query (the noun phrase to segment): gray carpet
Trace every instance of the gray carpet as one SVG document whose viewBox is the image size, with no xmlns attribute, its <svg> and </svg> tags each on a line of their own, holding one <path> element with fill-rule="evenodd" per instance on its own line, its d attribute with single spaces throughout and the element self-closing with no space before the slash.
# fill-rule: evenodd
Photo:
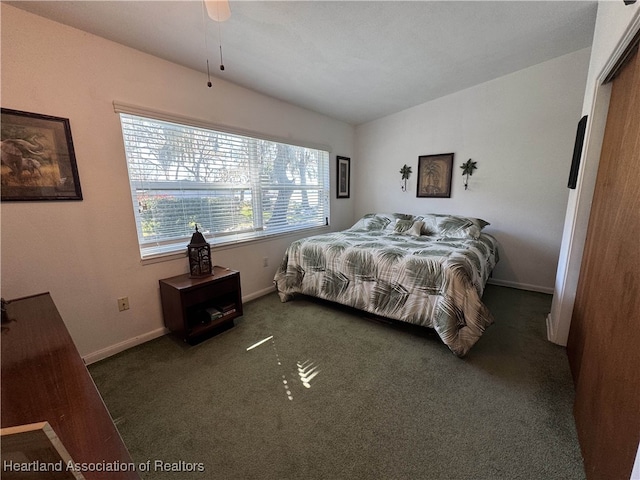
<svg viewBox="0 0 640 480">
<path fill-rule="evenodd" d="M 585 478 L 572 415 L 573 389 L 565 349 L 545 341 L 545 318 L 552 298 L 548 295 L 488 285 L 483 300 L 497 319 L 464 360 L 454 356 L 432 330 L 386 323 L 336 305 L 305 298 L 282 304 L 275 293 L 245 304 L 245 316 L 236 320 L 236 326 L 192 348 L 170 337 L 162 337 L 90 366 L 90 371 L 136 463 L 151 461 L 152 471 L 141 475 L 146 479 L 578 479 Z M 205 473 L 153 471 L 154 461 L 203 463 Z M 269 336 L 274 338 L 247 350 Z"/>
</svg>

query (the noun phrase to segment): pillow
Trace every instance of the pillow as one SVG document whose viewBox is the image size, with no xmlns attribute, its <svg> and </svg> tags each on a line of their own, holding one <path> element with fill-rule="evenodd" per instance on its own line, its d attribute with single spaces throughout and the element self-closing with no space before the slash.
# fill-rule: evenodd
<svg viewBox="0 0 640 480">
<path fill-rule="evenodd" d="M 422 229 L 424 225 L 424 222 L 416 219 L 410 229 L 404 232 L 404 234 L 414 236 L 421 236 L 422 234 Z"/>
<path fill-rule="evenodd" d="M 470 217 L 466 217 L 455 215 L 427 214 L 422 217 L 423 222 L 424 220 L 423 234 L 430 234 L 428 232 L 443 237 L 467 239 L 465 238 L 478 239 L 483 228 L 490 224 L 482 219 Z"/>
<path fill-rule="evenodd" d="M 415 221 L 413 220 L 397 219 L 395 224 L 394 233 L 416 236 L 420 236 L 424 222 L 419 220 Z"/>
<path fill-rule="evenodd" d="M 395 224 L 393 232 L 402 234 L 406 232 L 410 229 L 412 228 L 414 222 L 413 220 L 403 219 L 397 219 L 395 223 Z"/>
<path fill-rule="evenodd" d="M 389 218 L 390 222 L 385 228 L 385 230 L 391 233 L 401 233 L 396 231 L 395 232 L 396 225 L 398 221 L 408 221 L 409 223 L 407 228 L 409 228 L 414 220 L 414 216 L 409 214 L 396 213 L 384 214 L 379 213 L 376 215 L 383 216 Z"/>
<path fill-rule="evenodd" d="M 363 230 L 367 231 L 378 230 L 382 230 L 391 223 L 391 219 L 386 216 L 371 213 L 367 214 L 356 222 L 349 230 Z"/>
</svg>

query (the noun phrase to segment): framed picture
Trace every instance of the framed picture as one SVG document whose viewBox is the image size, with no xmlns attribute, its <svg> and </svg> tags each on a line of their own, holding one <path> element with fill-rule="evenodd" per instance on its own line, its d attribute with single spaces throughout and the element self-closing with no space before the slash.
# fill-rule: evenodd
<svg viewBox="0 0 640 480">
<path fill-rule="evenodd" d="M 337 198 L 350 198 L 350 158 L 341 156 L 337 156 Z"/>
<path fill-rule="evenodd" d="M 69 122 L 68 119 L 1 108 L 1 201 L 74 200 L 82 200 L 82 196 Z"/>
<path fill-rule="evenodd" d="M 578 124 L 574 147 L 568 183 L 568 188 L 572 189 L 576 189 L 581 156 L 584 142 L 586 127 L 588 116 L 586 115 L 581 118 Z"/>
<path fill-rule="evenodd" d="M 68 451 L 56 433 L 47 421 L 4 428 L 0 429 L 2 444 L 2 462 L 9 462 L 20 465 L 27 464 L 25 460 L 36 461 L 43 465 L 61 466 L 59 470 L 53 469 L 47 474 L 43 474 L 42 477 L 64 480 L 84 480 L 84 476 L 79 472 L 66 468 L 69 462 L 74 463 Z M 11 473 L 8 477 L 21 478 L 39 478 L 40 474 L 34 475 L 27 473 L 23 475 L 18 473 L 14 477 Z"/>
<path fill-rule="evenodd" d="M 451 188 L 454 153 L 430 155 L 419 156 L 418 167 L 417 192 L 417 197 L 448 198 L 451 196 Z"/>
</svg>

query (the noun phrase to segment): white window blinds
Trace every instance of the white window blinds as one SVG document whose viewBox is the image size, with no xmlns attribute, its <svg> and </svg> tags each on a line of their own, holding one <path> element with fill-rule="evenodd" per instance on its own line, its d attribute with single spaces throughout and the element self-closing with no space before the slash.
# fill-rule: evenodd
<svg viewBox="0 0 640 480">
<path fill-rule="evenodd" d="M 120 112 L 133 204 L 142 259 L 185 249 L 196 225 L 211 244 L 246 241 L 259 237 L 326 225 L 329 217 L 329 155 L 326 151 L 128 114 Z"/>
</svg>

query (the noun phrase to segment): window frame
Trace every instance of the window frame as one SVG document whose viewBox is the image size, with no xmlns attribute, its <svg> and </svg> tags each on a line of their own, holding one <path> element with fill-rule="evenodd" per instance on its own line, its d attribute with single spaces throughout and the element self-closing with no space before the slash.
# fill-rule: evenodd
<svg viewBox="0 0 640 480">
<path fill-rule="evenodd" d="M 127 170 L 127 178 L 129 185 L 129 190 L 133 191 L 133 183 L 129 171 L 129 162 L 127 158 L 127 150 L 121 118 L 121 114 L 131 115 L 154 121 L 166 122 L 183 126 L 204 129 L 226 134 L 243 136 L 261 140 L 326 152 L 326 162 L 324 176 L 320 190 L 323 198 L 325 214 L 324 225 L 316 224 L 288 230 L 280 230 L 275 232 L 258 234 L 265 228 L 254 228 L 244 232 L 238 232 L 230 234 L 217 234 L 205 235 L 212 248 L 221 249 L 231 248 L 256 242 L 269 241 L 280 237 L 307 234 L 314 231 L 324 231 L 330 224 L 331 200 L 331 170 L 330 166 L 331 154 L 331 148 L 326 145 L 280 138 L 256 132 L 225 126 L 203 120 L 126 104 L 113 101 L 114 110 L 118 115 L 119 126 Z M 186 248 L 189 239 L 181 237 L 174 240 L 158 241 L 156 247 L 143 246 L 140 235 L 141 224 L 136 209 L 135 201 L 132 194 L 131 199 L 131 206 L 134 217 L 137 241 L 142 264 L 149 264 L 186 256 Z M 309 189 L 318 190 L 319 186 L 309 186 Z M 258 216 L 262 216 L 263 211 L 261 207 Z"/>
</svg>

